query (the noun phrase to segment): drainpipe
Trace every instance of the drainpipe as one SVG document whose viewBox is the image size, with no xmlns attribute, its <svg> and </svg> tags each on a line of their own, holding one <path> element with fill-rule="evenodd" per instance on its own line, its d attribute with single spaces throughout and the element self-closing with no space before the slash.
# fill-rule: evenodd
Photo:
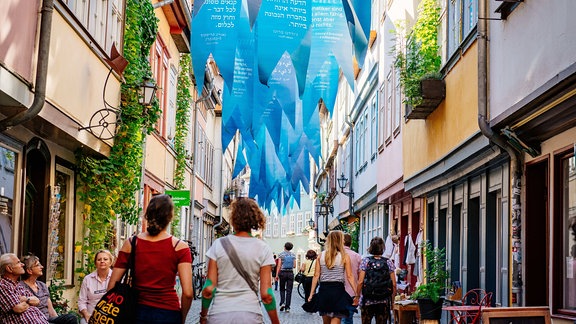
<svg viewBox="0 0 576 324">
<path fill-rule="evenodd" d="M 41 11 L 40 33 L 39 38 L 37 67 L 35 84 L 34 99 L 31 107 L 21 112 L 0 121 L 0 133 L 1 133 L 15 126 L 23 123 L 32 119 L 40 112 L 43 107 L 45 102 L 48 65 L 51 31 L 52 16 L 54 5 L 53 0 L 43 0 Z"/>
<path fill-rule="evenodd" d="M 354 143 L 354 137 L 353 139 L 354 131 L 354 123 L 351 122 L 349 118 L 351 116 L 347 115 L 345 121 L 345 122 L 350 128 L 349 138 L 350 144 L 350 152 L 349 175 L 349 191 L 352 193 L 348 195 L 349 201 L 349 212 L 350 216 L 354 216 L 353 201 L 353 165 Z"/>
<path fill-rule="evenodd" d="M 512 294 L 517 294 L 515 299 L 519 305 L 523 304 L 522 293 L 522 283 L 521 244 L 521 200 L 520 202 L 522 160 L 519 152 L 509 145 L 502 135 L 493 132 L 488 123 L 488 88 L 487 84 L 488 68 L 487 57 L 488 33 L 488 20 L 483 18 L 488 17 L 488 9 L 487 0 L 479 0 L 479 7 L 478 32 L 478 125 L 483 135 L 507 152 L 510 157 L 510 167 L 511 181 L 510 185 L 511 199 L 511 224 L 512 233 L 511 238 L 512 260 Z"/>
<path fill-rule="evenodd" d="M 174 2 L 174 0 L 165 0 L 163 1 L 158 2 L 154 4 L 153 3 L 153 8 L 156 9 L 162 7 L 166 5 L 168 5 Z"/>
</svg>

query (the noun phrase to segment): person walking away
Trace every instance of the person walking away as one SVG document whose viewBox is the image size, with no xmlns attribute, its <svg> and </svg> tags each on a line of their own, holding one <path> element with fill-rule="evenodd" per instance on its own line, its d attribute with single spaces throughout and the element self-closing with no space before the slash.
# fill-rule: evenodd
<svg viewBox="0 0 576 324">
<path fill-rule="evenodd" d="M 144 324 L 168 323 L 173 324 L 184 324 L 191 305 L 193 293 L 192 288 L 192 262 L 190 250 L 186 243 L 168 234 L 167 229 L 173 217 L 174 205 L 169 195 L 157 195 L 151 199 L 144 215 L 146 231 L 135 236 L 125 241 L 120 251 L 108 286 L 108 290 L 121 279 L 127 268 L 131 250 L 131 240 L 136 240 L 135 269 L 133 286 L 139 292 L 136 318 L 135 323 Z M 179 301 L 175 288 L 177 272 L 180 278 L 182 289 L 182 294 Z"/>
<path fill-rule="evenodd" d="M 200 314 L 200 323 L 221 324 L 235 323 L 240 324 L 264 323 L 264 319 L 259 301 L 258 290 L 265 308 L 272 324 L 278 324 L 279 322 L 270 274 L 274 260 L 270 247 L 263 241 L 251 235 L 252 230 L 264 230 L 266 219 L 256 202 L 250 198 L 238 198 L 231 203 L 230 222 L 236 233 L 217 239 L 205 254 L 208 258 L 207 279 L 202 292 L 202 308 Z M 238 260 L 241 264 L 236 264 L 234 260 Z"/>
<path fill-rule="evenodd" d="M 284 246 L 284 251 L 279 254 L 277 259 L 280 259 L 279 266 L 279 271 L 277 274 L 276 278 L 280 283 L 280 311 L 290 312 L 291 299 L 294 282 L 294 274 L 293 270 L 296 266 L 296 259 L 295 255 L 291 251 L 294 245 L 290 242 L 286 242 Z"/>
<path fill-rule="evenodd" d="M 67 314 L 58 315 L 55 310 L 52 303 L 47 285 L 43 282 L 37 280 L 41 275 L 42 277 L 44 267 L 40 262 L 39 258 L 33 254 L 28 254 L 21 258 L 24 265 L 25 272 L 22 276 L 22 279 L 19 283 L 23 288 L 29 290 L 34 296 L 38 298 L 40 302 L 38 307 L 48 321 L 49 323 L 66 324 L 77 324 L 78 320 L 77 316 L 71 313 Z"/>
<path fill-rule="evenodd" d="M 352 273 L 350 257 L 345 253 L 343 241 L 344 237 L 343 232 L 336 230 L 330 232 L 327 237 L 325 248 L 316 263 L 316 268 L 312 283 L 310 295 L 307 301 L 311 301 L 316 293 L 316 288 L 319 283 L 318 298 L 318 310 L 323 319 L 323 324 L 336 324 L 341 323 L 341 319 L 349 316 L 349 305 L 358 305 L 358 297 L 351 298 L 346 292 L 344 282 L 347 280 L 351 285 L 353 290 L 356 291 L 357 286 Z"/>
<path fill-rule="evenodd" d="M 47 324 L 48 322 L 45 316 L 38 307 L 40 300 L 29 291 L 18 285 L 18 279 L 25 272 L 24 265 L 14 253 L 7 253 L 0 256 L 0 323 L 39 324 Z"/>
<path fill-rule="evenodd" d="M 278 280 L 276 280 L 278 268 L 279 260 L 276 254 L 273 254 L 274 261 L 274 265 L 272 267 L 272 280 L 274 284 L 274 290 L 277 291 L 278 289 Z"/>
<path fill-rule="evenodd" d="M 87 324 L 93 312 L 95 307 L 98 302 L 106 292 L 112 273 L 111 267 L 114 259 L 110 251 L 106 250 L 100 250 L 95 253 L 94 262 L 96 267 L 95 271 L 84 277 L 79 294 L 78 305 L 78 309 L 81 316 L 80 324 Z"/>
<path fill-rule="evenodd" d="M 396 284 L 395 267 L 394 262 L 382 256 L 384 249 L 384 240 L 380 237 L 374 237 L 371 241 L 368 250 L 371 256 L 363 258 L 360 266 L 359 283 L 356 292 L 357 295 L 363 294 L 360 301 L 362 324 L 370 324 L 375 317 L 376 324 L 385 324 L 390 314 L 390 310 L 392 298 L 396 293 Z"/>
<path fill-rule="evenodd" d="M 352 272 L 355 282 L 358 282 L 359 268 L 362 258 L 359 254 L 351 249 L 352 238 L 350 234 L 344 232 L 344 249 L 346 253 L 349 257 L 351 262 L 350 263 Z M 350 307 L 349 317 L 342 319 L 342 323 L 347 324 L 353 324 L 353 315 L 357 312 L 356 307 Z M 356 292 L 347 280 L 345 283 L 345 289 L 348 294 L 353 298 L 357 295 Z"/>
<path fill-rule="evenodd" d="M 305 256 L 306 260 L 305 262 L 301 264 L 299 271 L 303 273 L 305 277 L 304 278 L 303 287 L 304 285 L 305 296 L 304 300 L 308 300 L 315 271 L 315 262 L 317 258 L 317 253 L 313 250 L 308 250 Z"/>
</svg>

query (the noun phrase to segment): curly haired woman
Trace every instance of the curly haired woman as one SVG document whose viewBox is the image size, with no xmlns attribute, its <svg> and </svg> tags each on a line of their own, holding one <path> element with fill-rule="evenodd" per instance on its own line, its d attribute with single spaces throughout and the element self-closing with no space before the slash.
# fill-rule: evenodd
<svg viewBox="0 0 576 324">
<path fill-rule="evenodd" d="M 279 323 L 271 282 L 271 270 L 274 263 L 273 255 L 269 246 L 261 240 L 252 236 L 252 230 L 264 229 L 266 219 L 256 202 L 249 198 L 238 198 L 231 203 L 231 211 L 230 222 L 235 232 L 231 235 L 216 240 L 206 254 L 208 258 L 207 279 L 202 294 L 202 309 L 200 315 L 200 323 L 236 324 L 247 323 L 264 323 L 264 319 L 259 302 L 259 298 L 255 292 L 259 288 L 260 295 L 265 308 L 273 324 Z M 231 260 L 230 254 L 235 252 L 243 269 L 246 279 L 241 274 L 242 270 L 238 269 Z M 224 245 L 229 242 L 230 246 Z"/>
</svg>

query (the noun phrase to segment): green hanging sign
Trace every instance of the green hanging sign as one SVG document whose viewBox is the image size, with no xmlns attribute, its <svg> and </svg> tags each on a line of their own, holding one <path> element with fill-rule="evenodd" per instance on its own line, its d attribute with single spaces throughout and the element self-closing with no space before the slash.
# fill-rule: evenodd
<svg viewBox="0 0 576 324">
<path fill-rule="evenodd" d="M 185 207 L 190 205 L 190 191 L 188 190 L 167 190 L 166 189 L 165 194 L 171 196 L 175 207 Z"/>
</svg>

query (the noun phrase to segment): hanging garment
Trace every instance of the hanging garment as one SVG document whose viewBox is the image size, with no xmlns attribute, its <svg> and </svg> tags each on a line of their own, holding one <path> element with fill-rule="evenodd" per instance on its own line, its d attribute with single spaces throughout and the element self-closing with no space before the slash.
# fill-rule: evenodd
<svg viewBox="0 0 576 324">
<path fill-rule="evenodd" d="M 383 257 L 390 259 L 392 259 L 394 250 L 394 244 L 392 240 L 391 235 L 389 234 L 386 239 L 385 244 L 385 250 L 383 254 Z"/>
<path fill-rule="evenodd" d="M 415 264 L 416 260 L 415 256 L 416 248 L 410 234 L 408 234 L 405 239 L 406 255 L 405 263 L 408 264 Z"/>
<path fill-rule="evenodd" d="M 415 245 L 416 243 L 417 248 L 416 249 L 416 262 L 414 268 L 413 274 L 417 277 L 417 285 L 422 282 L 423 278 L 422 263 L 422 254 L 423 236 L 423 232 L 424 231 L 420 230 L 417 235 Z"/>
</svg>

